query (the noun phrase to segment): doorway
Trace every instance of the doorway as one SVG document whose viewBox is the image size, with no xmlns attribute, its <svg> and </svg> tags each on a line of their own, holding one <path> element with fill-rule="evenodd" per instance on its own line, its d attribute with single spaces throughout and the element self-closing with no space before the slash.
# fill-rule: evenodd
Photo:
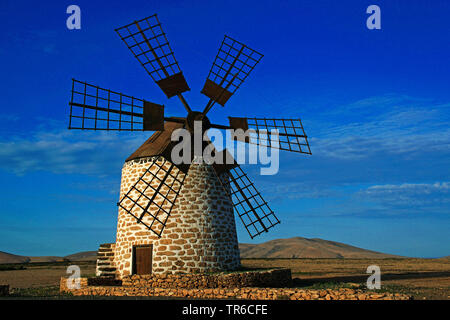
<svg viewBox="0 0 450 320">
<path fill-rule="evenodd" d="M 148 274 L 152 274 L 152 253 L 153 245 L 137 245 L 133 247 L 133 259 L 132 267 L 133 269 L 131 273 L 141 275 Z"/>
</svg>

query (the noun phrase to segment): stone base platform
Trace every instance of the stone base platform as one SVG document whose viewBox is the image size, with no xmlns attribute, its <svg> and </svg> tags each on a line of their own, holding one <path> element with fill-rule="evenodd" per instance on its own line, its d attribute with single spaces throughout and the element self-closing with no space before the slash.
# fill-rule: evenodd
<svg viewBox="0 0 450 320">
<path fill-rule="evenodd" d="M 402 294 L 366 292 L 360 290 L 346 289 L 330 290 L 314 290 L 291 288 L 222 288 L 200 289 L 148 288 L 143 287 L 99 286 L 91 286 L 76 290 L 69 291 L 75 296 L 149 296 L 173 298 L 216 299 L 234 299 L 257 300 L 410 300 L 412 297 Z"/>
<path fill-rule="evenodd" d="M 291 269 L 271 269 L 273 270 L 239 272 L 206 274 L 163 274 L 141 275 L 124 276 L 121 280 L 101 277 L 85 278 L 80 278 L 80 289 L 84 289 L 92 287 L 111 287 L 136 288 L 195 289 L 224 288 L 263 287 L 288 287 L 292 285 Z M 60 282 L 60 292 L 71 292 L 75 290 L 67 289 L 67 278 L 63 277 Z"/>
<path fill-rule="evenodd" d="M 61 278 L 60 287 L 60 293 L 70 293 L 76 296 L 151 296 L 204 299 L 233 299 L 266 300 L 284 299 L 289 300 L 408 300 L 409 296 L 399 294 L 368 292 L 359 289 L 313 290 L 288 287 L 292 285 L 291 269 L 275 269 L 273 270 L 210 274 L 188 274 L 136 275 L 123 277 L 121 282 L 119 280 L 101 285 L 102 281 L 97 281 L 93 278 L 81 278 L 79 289 L 67 289 L 67 278 Z"/>
<path fill-rule="evenodd" d="M 165 288 L 200 289 L 215 288 L 231 288 L 254 287 L 272 287 L 276 288 L 283 287 L 288 287 L 292 285 L 291 269 L 273 269 L 271 270 L 240 272 L 224 273 L 208 274 L 169 274 L 141 275 L 126 276 L 122 278 L 122 286 Z"/>
</svg>

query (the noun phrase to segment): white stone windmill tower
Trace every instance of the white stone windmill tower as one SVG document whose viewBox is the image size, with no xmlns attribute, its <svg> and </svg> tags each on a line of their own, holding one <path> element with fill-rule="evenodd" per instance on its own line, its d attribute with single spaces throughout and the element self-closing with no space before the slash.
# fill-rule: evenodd
<svg viewBox="0 0 450 320">
<path fill-rule="evenodd" d="M 260 53 L 227 36 L 223 40 L 201 92 L 210 99 L 202 112 L 192 111 L 183 94 L 189 88 L 157 17 L 154 15 L 116 29 L 117 33 L 152 78 L 169 98 L 177 95 L 187 112 L 186 118 L 165 117 L 163 106 L 73 79 L 69 129 L 132 131 L 156 131 L 153 135 L 126 160 L 122 172 L 116 244 L 101 245 L 99 250 L 98 275 L 114 275 L 120 277 L 131 274 L 202 272 L 237 269 L 240 263 L 234 211 L 252 238 L 267 231 L 280 222 L 239 165 L 233 161 L 222 164 L 207 164 L 201 161 L 178 164 L 172 158 L 172 150 L 176 143 L 171 140 L 173 131 L 183 128 L 194 136 L 194 127 L 201 123 L 201 135 L 210 128 L 252 130 L 250 137 L 236 136 L 238 140 L 300 153 L 312 154 L 300 119 L 229 118 L 230 126 L 211 124 L 206 115 L 216 103 L 223 106 L 241 85 L 262 57 Z M 270 129 L 278 129 L 279 144 L 271 146 Z M 223 159 L 230 159 L 227 150 L 219 153 Z M 189 156 L 190 161 L 199 156 L 193 152 Z M 211 143 L 205 141 L 203 148 Z"/>
</svg>

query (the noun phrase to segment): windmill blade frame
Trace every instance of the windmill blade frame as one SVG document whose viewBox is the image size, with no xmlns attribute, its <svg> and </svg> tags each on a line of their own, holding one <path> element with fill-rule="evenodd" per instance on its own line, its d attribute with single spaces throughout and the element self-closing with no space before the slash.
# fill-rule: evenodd
<svg viewBox="0 0 450 320">
<path fill-rule="evenodd" d="M 117 204 L 121 208 L 136 219 L 138 223 L 142 224 L 160 238 L 168 219 L 175 204 L 177 198 L 181 190 L 185 179 L 187 175 L 180 170 L 172 163 L 161 156 L 154 158 L 149 166 L 136 182 L 123 196 Z"/>
<path fill-rule="evenodd" d="M 92 130 L 123 131 L 153 131 L 164 130 L 164 121 L 174 121 L 169 118 L 164 118 L 164 106 L 131 96 L 127 95 L 74 79 L 72 79 L 71 99 L 69 103 L 70 107 L 69 122 L 69 129 Z"/>
<path fill-rule="evenodd" d="M 216 172 L 226 192 L 231 198 L 235 212 L 239 217 L 246 230 L 252 239 L 280 223 L 280 221 L 276 216 L 262 196 L 239 165 L 235 164 L 232 168 L 220 176 L 218 172 Z"/>
<path fill-rule="evenodd" d="M 262 54 L 250 48 L 244 44 L 225 35 L 208 75 L 201 93 L 210 98 L 210 99 L 203 112 L 205 114 L 209 111 L 216 102 L 223 106 L 237 90 L 262 58 Z"/>
<path fill-rule="evenodd" d="M 167 38 L 166 34 L 163 30 L 160 22 L 156 14 L 150 16 L 115 29 L 116 32 L 128 48 L 150 76 L 158 85 L 168 98 L 175 96 L 179 97 L 187 111 L 189 112 L 190 108 L 185 99 L 183 98 L 182 93 L 190 90 L 182 71 Z"/>
<path fill-rule="evenodd" d="M 235 134 L 233 137 L 235 140 L 282 150 L 312 155 L 307 136 L 304 129 L 301 119 L 287 119 L 265 118 L 247 118 L 229 117 L 230 128 L 236 130 L 240 129 L 248 133 L 244 134 Z M 278 144 L 272 143 L 278 141 Z M 276 132 L 271 131 L 276 129 Z"/>
</svg>

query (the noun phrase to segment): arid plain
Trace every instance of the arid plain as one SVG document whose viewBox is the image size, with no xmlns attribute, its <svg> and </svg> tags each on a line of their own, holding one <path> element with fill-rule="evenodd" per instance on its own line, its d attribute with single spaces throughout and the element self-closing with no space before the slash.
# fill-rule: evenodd
<svg viewBox="0 0 450 320">
<path fill-rule="evenodd" d="M 242 268 L 252 270 L 262 268 L 286 267 L 291 269 L 295 287 L 314 288 L 363 287 L 369 275 L 365 273 L 368 265 L 378 265 L 381 270 L 381 291 L 386 291 L 411 295 L 417 300 L 428 299 L 450 299 L 450 259 L 446 258 L 436 259 L 419 259 L 415 258 L 393 259 L 308 259 L 302 258 L 282 259 L 261 258 L 263 259 L 242 259 Z M 79 262 L 60 262 L 17 264 L 13 265 L 14 270 L 6 270 L 6 264 L 0 272 L 0 284 L 10 284 L 12 293 L 18 296 L 27 296 L 36 297 L 43 296 L 56 297 L 59 293 L 59 281 L 62 276 L 67 276 L 66 271 L 68 264 L 79 264 L 83 276 L 95 276 L 95 261 L 81 261 Z"/>
<path fill-rule="evenodd" d="M 321 289 L 332 289 L 346 287 L 365 289 L 367 280 L 370 275 L 366 273 L 368 266 L 375 265 L 381 268 L 381 291 L 406 294 L 418 300 L 427 299 L 450 299 L 450 256 L 436 259 L 410 258 L 368 250 L 338 242 L 314 238 L 295 237 L 287 239 L 277 239 L 259 244 L 240 244 L 242 270 L 248 270 L 278 268 L 291 268 L 294 287 Z M 94 277 L 97 257 L 97 251 L 85 251 L 62 257 L 49 256 L 41 257 L 29 257 L 0 252 L 0 285 L 9 284 L 13 295 L 40 297 L 44 296 L 59 297 L 59 282 L 62 276 L 67 276 L 66 270 L 68 265 L 79 265 L 82 277 Z"/>
</svg>

